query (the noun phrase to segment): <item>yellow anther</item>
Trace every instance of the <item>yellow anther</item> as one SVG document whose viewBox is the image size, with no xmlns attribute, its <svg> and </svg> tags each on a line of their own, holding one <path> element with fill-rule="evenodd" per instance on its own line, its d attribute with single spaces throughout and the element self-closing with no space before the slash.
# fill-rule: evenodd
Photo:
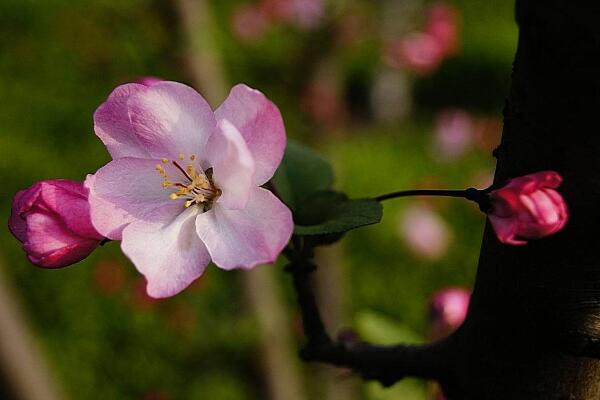
<svg viewBox="0 0 600 400">
<path fill-rule="evenodd" d="M 195 200 L 189 200 L 184 203 L 185 208 L 187 208 L 191 206 L 191 205 L 195 203 Z"/>
<path fill-rule="evenodd" d="M 167 188 L 171 186 L 173 184 L 167 180 L 165 180 L 164 182 L 163 180 L 162 186 L 163 188 Z"/>
<path fill-rule="evenodd" d="M 162 158 L 161 161 L 163 164 L 166 164 L 170 161 L 166 158 Z"/>
<path fill-rule="evenodd" d="M 171 200 L 175 200 L 179 198 L 177 197 L 179 197 L 177 193 L 171 193 L 169 197 Z"/>
<path fill-rule="evenodd" d="M 190 160 L 193 161 L 196 159 L 196 155 L 195 154 L 191 154 L 193 155 L 190 155 Z"/>
<path fill-rule="evenodd" d="M 163 165 L 157 164 L 155 167 L 156 170 L 160 172 L 164 171 L 164 168 L 161 166 Z"/>
<path fill-rule="evenodd" d="M 178 157 L 180 161 L 181 160 L 183 161 L 185 159 L 185 155 L 182 153 L 180 153 Z"/>
</svg>

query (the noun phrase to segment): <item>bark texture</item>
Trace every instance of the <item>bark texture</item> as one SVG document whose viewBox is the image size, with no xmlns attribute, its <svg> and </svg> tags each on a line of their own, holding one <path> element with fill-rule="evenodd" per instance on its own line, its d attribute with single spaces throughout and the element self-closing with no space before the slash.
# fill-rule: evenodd
<svg viewBox="0 0 600 400">
<path fill-rule="evenodd" d="M 501 147 L 497 150 L 498 161 L 495 185 L 502 185 L 508 178 L 542 170 L 557 170 L 566 180 L 561 190 L 570 208 L 571 218 L 565 229 L 557 235 L 522 246 L 507 246 L 500 244 L 488 226 L 484 237 L 477 278 L 467 321 L 453 337 L 453 364 L 443 382 L 451 399 L 470 399 L 585 400 L 600 399 L 600 228 L 600 5 L 597 1 L 557 0 L 517 0 L 516 15 L 520 30 L 518 49 L 514 65 L 512 87 L 504 112 L 505 123 Z"/>
</svg>

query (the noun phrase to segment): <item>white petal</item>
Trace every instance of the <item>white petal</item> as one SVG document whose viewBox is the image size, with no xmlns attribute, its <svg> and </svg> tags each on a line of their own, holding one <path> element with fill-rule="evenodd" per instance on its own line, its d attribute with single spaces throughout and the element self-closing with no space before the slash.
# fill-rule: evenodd
<svg viewBox="0 0 600 400">
<path fill-rule="evenodd" d="M 140 273 L 144 275 L 148 283 L 147 288 L 148 295 L 155 298 L 161 298 L 173 296 L 187 287 L 202 274 L 210 261 L 210 257 L 204 245 L 195 232 L 195 218 L 199 211 L 198 207 L 190 207 L 180 214 L 177 218 L 167 225 L 154 224 L 138 221 L 127 226 L 123 232 L 122 251 L 130 258 Z"/>
<path fill-rule="evenodd" d="M 209 211 L 198 216 L 196 222 L 197 233 L 204 243 L 215 264 L 223 269 L 244 268 L 250 268 L 258 264 L 274 262 L 291 237 L 293 226 L 291 211 L 276 197 L 268 190 L 260 188 L 254 188 L 249 198 L 246 208 L 241 210 L 228 210 L 217 204 Z"/>
</svg>

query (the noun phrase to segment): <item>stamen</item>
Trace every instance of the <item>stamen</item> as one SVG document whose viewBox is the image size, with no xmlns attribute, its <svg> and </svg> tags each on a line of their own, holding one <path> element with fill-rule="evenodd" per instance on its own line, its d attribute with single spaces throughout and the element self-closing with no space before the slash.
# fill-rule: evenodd
<svg viewBox="0 0 600 400">
<path fill-rule="evenodd" d="M 167 164 L 169 160 L 166 158 L 162 158 L 161 161 L 163 164 Z"/>
<path fill-rule="evenodd" d="M 182 153 L 180 153 L 179 156 L 178 155 L 179 160 L 183 161 L 185 159 L 185 155 Z"/>
<path fill-rule="evenodd" d="M 190 155 L 190 160 L 193 161 L 196 159 L 196 155 L 195 154 L 191 154 L 193 155 Z"/>
<path fill-rule="evenodd" d="M 187 178 L 191 181 L 193 181 L 193 180 L 183 168 L 175 161 L 173 161 L 173 163 L 184 175 Z"/>
</svg>

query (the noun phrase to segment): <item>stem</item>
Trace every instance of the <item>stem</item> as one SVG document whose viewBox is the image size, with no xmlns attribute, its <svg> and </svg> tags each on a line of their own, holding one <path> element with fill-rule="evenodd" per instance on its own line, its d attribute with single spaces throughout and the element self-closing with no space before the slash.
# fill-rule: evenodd
<svg viewBox="0 0 600 400">
<path fill-rule="evenodd" d="M 412 376 L 429 379 L 445 380 L 449 371 L 448 360 L 452 358 L 451 353 L 453 346 L 446 340 L 429 345 L 417 346 L 410 345 L 380 346 L 362 342 L 350 342 L 342 340 L 333 340 L 327 332 L 321 317 L 310 282 L 310 275 L 317 268 L 312 261 L 312 249 L 303 242 L 301 237 L 293 236 L 291 245 L 284 252 L 290 262 L 286 270 L 292 274 L 295 289 L 302 317 L 304 330 L 307 341 L 300 354 L 303 360 L 308 361 L 325 363 L 341 367 L 350 368 L 365 379 L 376 380 L 388 387 L 406 376 Z"/>
<path fill-rule="evenodd" d="M 453 190 L 431 189 L 418 189 L 414 190 L 409 190 L 394 192 L 378 196 L 373 199 L 377 201 L 382 201 L 396 198 L 412 196 L 433 196 L 452 197 L 467 198 L 467 194 L 468 190 Z"/>
<path fill-rule="evenodd" d="M 491 205 L 489 195 L 491 188 L 483 189 L 483 190 L 472 188 L 468 188 L 463 190 L 424 189 L 409 190 L 394 192 L 374 197 L 374 200 L 381 202 L 386 200 L 403 197 L 416 196 L 432 196 L 447 197 L 464 198 L 476 202 L 482 212 L 487 213 L 491 210 Z"/>
</svg>

